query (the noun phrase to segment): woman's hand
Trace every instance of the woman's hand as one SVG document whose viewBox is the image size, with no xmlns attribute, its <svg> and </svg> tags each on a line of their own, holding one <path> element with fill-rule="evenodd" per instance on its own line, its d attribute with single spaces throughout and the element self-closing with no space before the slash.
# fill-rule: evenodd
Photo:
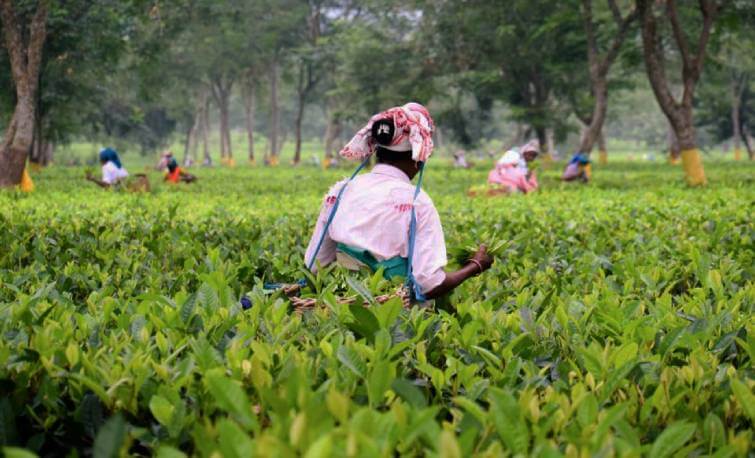
<svg viewBox="0 0 755 458">
<path fill-rule="evenodd" d="M 489 269 L 492 265 L 495 259 L 487 253 L 487 247 L 483 244 L 481 244 L 476 252 L 469 261 L 476 265 L 480 273 L 481 273 Z"/>
<path fill-rule="evenodd" d="M 477 251 L 465 266 L 454 272 L 446 272 L 444 281 L 442 283 L 426 293 L 425 292 L 426 299 L 434 299 L 451 291 L 468 279 L 482 273 L 490 268 L 493 263 L 493 257 L 487 253 L 487 247 L 484 245 L 480 245 Z"/>
</svg>

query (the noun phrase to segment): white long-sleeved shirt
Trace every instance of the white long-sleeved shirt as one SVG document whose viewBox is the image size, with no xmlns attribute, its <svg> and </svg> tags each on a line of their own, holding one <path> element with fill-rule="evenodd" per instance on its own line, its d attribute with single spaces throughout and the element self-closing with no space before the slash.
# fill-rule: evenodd
<svg viewBox="0 0 755 458">
<path fill-rule="evenodd" d="M 113 184 L 122 179 L 128 177 L 128 173 L 124 167 L 119 168 L 111 161 L 107 161 L 102 167 L 102 181 L 108 184 Z"/>
<path fill-rule="evenodd" d="M 386 164 L 377 164 L 370 173 L 359 175 L 347 185 L 335 216 L 316 259 L 320 265 L 325 266 L 335 261 L 337 242 L 369 251 L 379 262 L 397 256 L 408 257 L 408 239 L 412 205 L 416 205 L 417 226 L 413 259 L 413 275 L 424 294 L 443 282 L 445 278 L 444 267 L 448 264 L 444 236 L 438 213 L 430 197 L 422 190 L 414 201 L 415 187 L 406 174 L 397 168 Z M 309 261 L 313 255 L 339 191 L 348 180 L 343 180 L 334 185 L 325 196 L 314 232 L 305 255 L 305 262 Z"/>
</svg>

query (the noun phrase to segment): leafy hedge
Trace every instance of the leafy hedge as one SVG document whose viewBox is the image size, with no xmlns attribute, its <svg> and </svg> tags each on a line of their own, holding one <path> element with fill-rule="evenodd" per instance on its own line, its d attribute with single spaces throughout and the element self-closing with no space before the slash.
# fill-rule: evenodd
<svg viewBox="0 0 755 458">
<path fill-rule="evenodd" d="M 558 184 L 556 169 L 545 173 L 542 192 L 528 197 L 468 199 L 463 190 L 484 179 L 485 170 L 456 171 L 431 163 L 427 188 L 440 211 L 450 251 L 481 241 L 507 241 L 492 271 L 467 283 L 434 310 L 403 310 L 398 299 L 367 308 L 337 304 L 337 295 L 373 296 L 396 288 L 378 277 L 357 278 L 333 268 L 311 278 L 305 295 L 319 298 L 324 307 L 301 315 L 291 311 L 286 300 L 262 291 L 265 280 L 293 281 L 304 276 L 301 259 L 323 191 L 346 170 L 324 173 L 316 169 L 197 170 L 202 180 L 194 187 L 160 187 L 150 196 L 103 192 L 81 182 L 78 170 L 48 170 L 36 179 L 40 191 L 33 195 L 0 194 L 0 436 L 7 454 L 22 454 L 23 447 L 41 455 L 90 454 L 113 457 L 119 453 L 245 457 L 254 454 L 289 456 L 494 455 L 695 455 L 744 456 L 751 452 L 755 416 L 753 310 L 755 302 L 753 243 L 755 239 L 753 166 L 709 166 L 711 186 L 702 190 L 685 189 L 677 170 L 667 166 L 618 165 L 596 171 L 596 182 L 589 186 Z M 245 294 L 253 305 L 245 311 L 238 302 Z"/>
</svg>

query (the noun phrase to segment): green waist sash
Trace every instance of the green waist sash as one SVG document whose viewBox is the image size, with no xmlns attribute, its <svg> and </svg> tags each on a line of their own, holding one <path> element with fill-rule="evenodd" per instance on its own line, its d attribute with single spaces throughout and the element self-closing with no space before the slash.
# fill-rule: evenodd
<svg viewBox="0 0 755 458">
<path fill-rule="evenodd" d="M 369 251 L 339 243 L 337 243 L 337 250 L 349 256 L 365 265 L 375 272 L 382 268 L 384 277 L 389 280 L 395 277 L 406 277 L 408 266 L 408 259 L 398 256 L 382 261 L 378 261 Z"/>
</svg>

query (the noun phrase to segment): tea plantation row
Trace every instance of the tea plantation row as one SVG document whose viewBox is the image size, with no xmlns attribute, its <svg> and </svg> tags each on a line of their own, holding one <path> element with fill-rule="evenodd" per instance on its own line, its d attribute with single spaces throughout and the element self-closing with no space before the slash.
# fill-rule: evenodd
<svg viewBox="0 0 755 458">
<path fill-rule="evenodd" d="M 542 456 L 746 456 L 752 453 L 755 379 L 753 217 L 755 167 L 750 164 L 707 165 L 711 184 L 705 189 L 686 189 L 676 167 L 623 163 L 596 170 L 596 181 L 588 186 L 559 184 L 557 169 L 543 172 L 541 193 L 510 198 L 467 198 L 464 190 L 485 180 L 485 170 L 458 171 L 430 163 L 426 188 L 440 211 L 450 251 L 480 241 L 507 240 L 506 249 L 489 272 L 468 282 L 434 309 L 403 310 L 397 299 L 367 308 L 339 304 L 337 296 L 370 297 L 396 289 L 380 278 L 359 278 L 334 268 L 310 279 L 305 295 L 318 298 L 323 307 L 298 315 L 282 296 L 262 290 L 266 281 L 293 281 L 305 276 L 301 260 L 323 192 L 347 170 L 323 172 L 314 168 L 196 170 L 201 180 L 192 187 L 159 186 L 149 195 L 102 191 L 82 181 L 80 169 L 50 169 L 35 177 L 38 191 L 31 195 L 0 193 L 0 442 L 8 455 L 73 456 L 126 454 L 172 456 L 463 456 L 537 455 Z M 238 300 L 247 294 L 252 307 L 244 310 Z"/>
</svg>

